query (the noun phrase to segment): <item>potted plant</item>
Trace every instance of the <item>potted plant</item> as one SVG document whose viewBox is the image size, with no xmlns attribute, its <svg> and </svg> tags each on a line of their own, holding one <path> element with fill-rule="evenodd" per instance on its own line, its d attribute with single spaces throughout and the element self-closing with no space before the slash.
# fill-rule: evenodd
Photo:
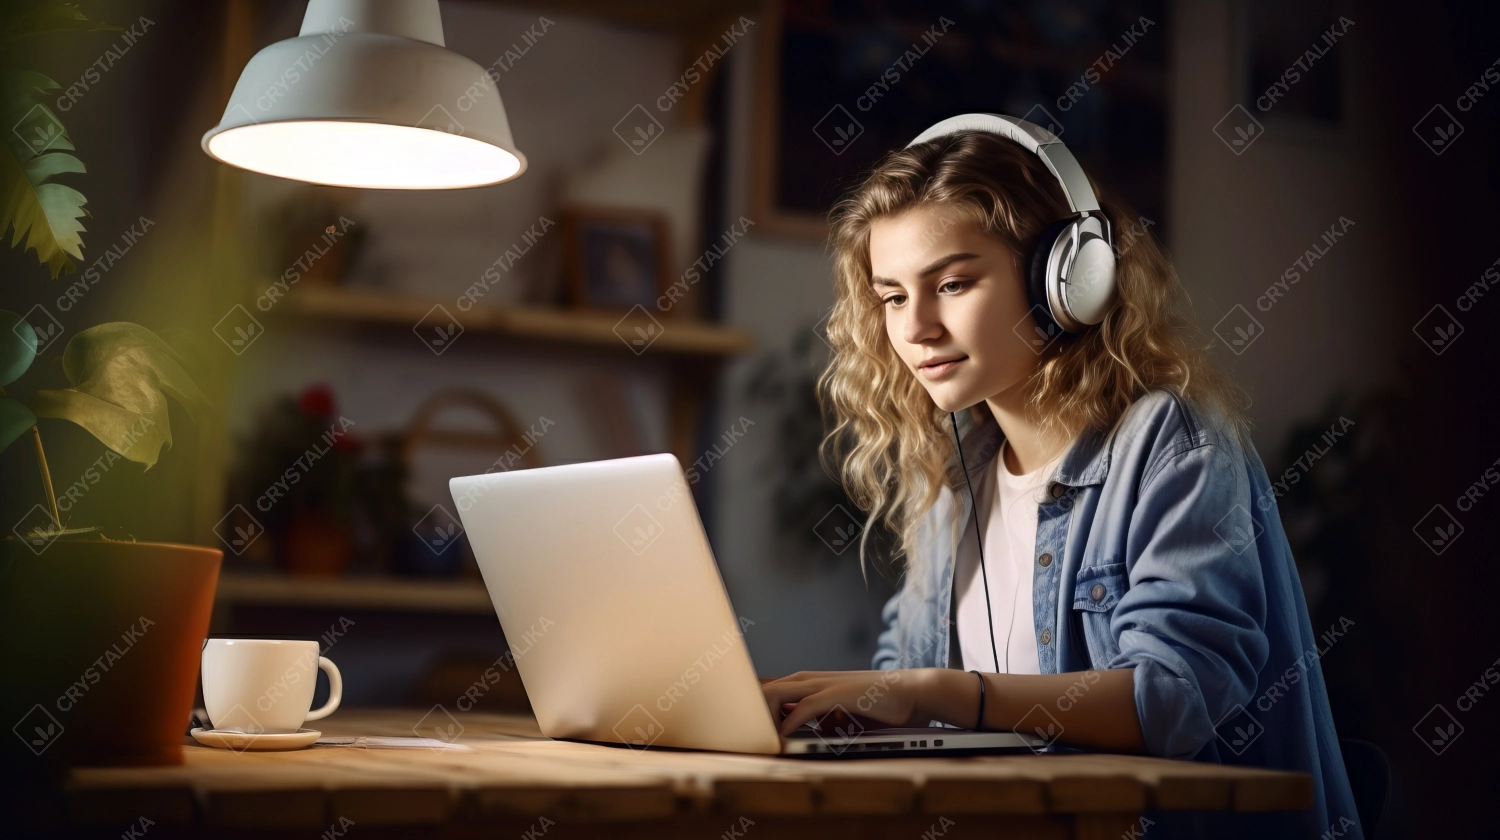
<svg viewBox="0 0 1500 840">
<path fill-rule="evenodd" d="M 348 428 L 353 425 L 337 411 L 332 391 L 321 383 L 276 400 L 261 413 L 252 433 L 241 444 L 238 462 L 231 478 L 232 496 L 255 510 L 253 514 L 274 545 L 276 559 L 289 575 L 313 577 L 336 577 L 348 571 L 353 551 L 353 519 L 362 441 Z M 285 482 L 284 471 L 296 464 L 309 464 L 305 471 L 299 469 L 295 482 Z M 286 488 L 272 503 L 261 493 L 279 482 Z"/>
<path fill-rule="evenodd" d="M 182 738 L 194 695 L 202 641 L 206 636 L 221 557 L 220 550 L 191 546 L 110 540 L 96 530 L 64 521 L 52 483 L 36 416 L 76 422 L 109 447 L 108 459 L 123 458 L 150 466 L 171 441 L 166 399 L 169 394 L 196 416 L 207 404 L 176 353 L 157 334 L 133 324 L 109 323 L 76 333 L 63 352 L 63 368 L 72 388 L 37 392 L 27 405 L 3 391 L 29 369 L 38 349 L 37 331 L 14 313 L 0 312 L 0 450 L 27 437 L 37 453 L 38 476 L 3 478 L 8 496 L 30 483 L 46 495 L 0 544 L 0 718 L 16 737 L 0 739 L 0 766 L 7 767 L 0 801 L 25 795 L 17 783 L 51 780 L 60 768 L 77 764 L 177 764 L 182 762 Z M 33 251 L 54 279 L 82 257 L 86 197 L 60 180 L 86 171 L 64 126 L 51 107 L 62 89 L 55 81 L 20 64 L 18 42 L 39 34 L 121 29 L 87 18 L 74 4 L 52 0 L 19 0 L 0 7 L 0 123 L 10 128 L 0 141 L 0 235 L 13 228 L 13 241 Z"/>
<path fill-rule="evenodd" d="M 0 719 L 11 721 L 18 739 L 4 741 L 8 759 L 23 761 L 39 755 L 46 764 L 181 764 L 182 735 L 192 706 L 202 641 L 206 638 L 222 554 L 220 550 L 195 546 L 115 540 L 68 520 L 59 508 L 36 417 L 68 420 L 86 429 L 109 448 L 103 460 L 127 459 L 151 467 L 171 440 L 167 397 L 177 399 L 196 420 L 207 407 L 207 400 L 187 373 L 181 357 L 158 335 L 136 324 L 110 323 L 83 330 L 67 342 L 62 366 L 72 388 L 37 391 L 27 405 L 2 390 L 27 370 L 35 356 L 36 338 L 32 327 L 13 313 L 0 311 L 0 449 L 29 437 L 37 458 L 38 480 L 45 496 L 0 543 L 0 672 L 6 674 L 0 694 Z"/>
</svg>

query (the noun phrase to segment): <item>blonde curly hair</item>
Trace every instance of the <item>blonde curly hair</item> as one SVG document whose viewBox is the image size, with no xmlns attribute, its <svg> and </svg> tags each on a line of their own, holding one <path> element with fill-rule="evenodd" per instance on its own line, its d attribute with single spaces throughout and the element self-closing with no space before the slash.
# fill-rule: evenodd
<svg viewBox="0 0 1500 840">
<path fill-rule="evenodd" d="M 911 556 L 920 519 L 935 504 L 956 455 L 947 413 L 939 409 L 890 344 L 879 298 L 870 285 L 869 231 L 872 221 L 920 206 L 938 208 L 943 225 L 969 223 L 1006 244 L 1020 261 L 1047 224 L 1072 214 L 1057 181 L 1038 157 L 1011 140 L 989 132 L 963 131 L 888 154 L 832 212 L 830 241 L 834 257 L 835 303 L 826 327 L 832 360 L 818 380 L 818 401 L 833 425 L 820 446 L 820 458 L 856 504 L 896 537 L 894 557 Z M 1028 404 L 1046 433 L 1064 432 L 1069 440 L 1090 427 L 1111 430 L 1130 405 L 1150 389 L 1165 388 L 1198 405 L 1217 408 L 1242 440 L 1248 439 L 1247 396 L 1233 381 L 1210 365 L 1186 293 L 1156 241 L 1125 205 L 1100 198 L 1115 233 L 1117 299 L 1102 323 L 1077 336 L 1054 340 L 1041 356 L 1037 370 L 1024 384 Z M 862 569 L 871 528 L 866 526 L 859 545 Z M 971 410 L 980 422 L 990 414 L 982 401 Z M 1121 221 L 1133 222 L 1123 238 Z"/>
</svg>

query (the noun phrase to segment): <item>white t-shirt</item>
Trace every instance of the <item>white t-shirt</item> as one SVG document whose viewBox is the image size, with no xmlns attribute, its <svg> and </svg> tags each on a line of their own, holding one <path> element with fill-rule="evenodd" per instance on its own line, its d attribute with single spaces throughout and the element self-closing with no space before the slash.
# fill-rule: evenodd
<svg viewBox="0 0 1500 840">
<path fill-rule="evenodd" d="M 1005 441 L 974 488 L 978 516 L 972 516 L 957 550 L 955 588 L 958 597 L 956 623 L 963 669 L 1016 674 L 1040 674 L 1032 597 L 1038 510 L 1043 488 L 1057 459 L 1025 475 L 1013 475 L 1005 465 Z M 988 579 L 994 638 L 992 650 L 979 556 L 974 529 L 983 525 L 984 564 Z"/>
</svg>

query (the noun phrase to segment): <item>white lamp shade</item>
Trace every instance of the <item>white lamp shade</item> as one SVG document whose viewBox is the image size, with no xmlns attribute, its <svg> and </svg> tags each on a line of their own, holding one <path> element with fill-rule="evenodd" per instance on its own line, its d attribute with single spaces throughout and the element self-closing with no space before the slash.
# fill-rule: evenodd
<svg viewBox="0 0 1500 840">
<path fill-rule="evenodd" d="M 444 48 L 437 0 L 310 0 L 300 35 L 264 48 L 245 65 L 220 123 L 202 137 L 204 152 L 223 162 L 257 172 L 314 183 L 363 188 L 434 189 L 483 186 L 510 180 L 525 171 L 526 158 L 516 149 L 498 89 L 478 64 Z"/>
</svg>

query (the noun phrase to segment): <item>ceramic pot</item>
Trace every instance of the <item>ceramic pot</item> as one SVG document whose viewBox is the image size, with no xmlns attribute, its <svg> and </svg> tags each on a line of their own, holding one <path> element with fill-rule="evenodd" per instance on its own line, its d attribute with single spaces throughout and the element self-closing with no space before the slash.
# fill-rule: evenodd
<svg viewBox="0 0 1500 840">
<path fill-rule="evenodd" d="M 202 647 L 207 636 L 222 555 L 221 550 L 187 545 L 58 539 L 39 549 L 17 539 L 0 540 L 0 708 L 0 720 L 15 734 L 0 740 L 0 762 L 43 769 L 61 766 L 181 764 L 183 742 L 195 693 Z"/>
</svg>

